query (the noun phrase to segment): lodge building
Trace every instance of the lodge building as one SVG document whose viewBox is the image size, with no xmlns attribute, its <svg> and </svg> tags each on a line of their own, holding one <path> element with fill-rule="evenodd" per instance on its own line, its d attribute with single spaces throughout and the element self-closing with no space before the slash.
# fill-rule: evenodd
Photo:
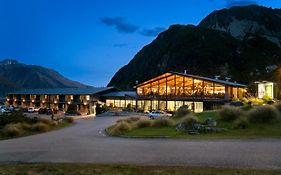
<svg viewBox="0 0 281 175">
<path fill-rule="evenodd" d="M 244 97 L 246 92 L 246 85 L 241 84 L 227 80 L 222 80 L 215 78 L 210 78 L 183 73 L 173 72 L 168 72 L 141 83 L 140 83 L 135 86 L 135 91 L 121 91 L 113 87 L 95 88 L 73 88 L 51 89 L 32 89 L 22 90 L 11 93 L 7 96 L 6 103 L 10 105 L 26 107 L 32 106 L 37 107 L 46 107 L 60 109 L 66 111 L 70 104 L 75 104 L 78 111 L 89 114 L 95 113 L 95 103 L 102 102 L 108 106 L 118 108 L 130 108 L 145 112 L 153 110 L 157 110 L 176 111 L 181 105 L 186 105 L 195 112 L 201 112 L 205 109 L 228 102 L 235 99 L 240 99 Z"/>
</svg>

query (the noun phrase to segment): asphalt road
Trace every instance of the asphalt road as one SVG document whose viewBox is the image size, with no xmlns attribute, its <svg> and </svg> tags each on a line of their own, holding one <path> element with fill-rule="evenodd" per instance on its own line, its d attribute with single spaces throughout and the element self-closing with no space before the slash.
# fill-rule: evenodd
<svg viewBox="0 0 281 175">
<path fill-rule="evenodd" d="M 136 139 L 109 137 L 103 133 L 103 129 L 112 124 L 118 118 L 114 117 L 98 117 L 89 119 L 78 119 L 72 126 L 62 129 L 46 133 L 25 137 L 14 139 L 0 141 L 0 163 L 27 162 L 78 162 L 83 163 L 87 162 L 96 163 L 137 164 L 160 165 L 178 165 L 201 166 L 230 167 L 235 167 L 277 169 L 281 169 L 281 139 L 231 140 L 199 141 L 168 139 Z"/>
</svg>

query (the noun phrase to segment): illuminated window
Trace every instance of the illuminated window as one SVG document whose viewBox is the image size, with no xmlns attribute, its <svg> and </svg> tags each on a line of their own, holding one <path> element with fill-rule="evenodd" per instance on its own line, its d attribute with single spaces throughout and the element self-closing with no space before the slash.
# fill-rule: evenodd
<svg viewBox="0 0 281 175">
<path fill-rule="evenodd" d="M 224 98 L 225 94 L 225 86 L 220 84 L 215 83 L 214 86 L 215 86 L 214 91 L 214 95 L 219 98 Z"/>
<path fill-rule="evenodd" d="M 195 96 L 199 96 L 203 95 L 203 81 L 202 80 L 194 79 L 194 94 Z"/>
</svg>

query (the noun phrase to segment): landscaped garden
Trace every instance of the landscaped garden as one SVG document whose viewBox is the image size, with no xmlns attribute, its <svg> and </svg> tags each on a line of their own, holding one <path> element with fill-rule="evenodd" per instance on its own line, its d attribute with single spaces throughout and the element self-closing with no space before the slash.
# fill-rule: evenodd
<svg viewBox="0 0 281 175">
<path fill-rule="evenodd" d="M 281 104 L 263 105 L 253 105 L 245 104 L 244 106 L 240 107 L 225 105 L 220 110 L 207 111 L 195 114 L 188 110 L 186 106 L 180 107 L 176 113 L 170 118 L 159 118 L 154 120 L 138 118 L 134 117 L 118 120 L 116 124 L 106 129 L 108 134 L 114 136 L 137 137 L 166 137 L 177 138 L 200 139 L 226 139 L 231 138 L 235 139 L 252 138 L 281 138 Z"/>
<path fill-rule="evenodd" d="M 21 112 L 15 111 L 11 112 L 13 113 L 4 114 L 0 115 L 0 139 L 6 139 L 24 136 L 31 135 L 39 133 L 47 132 L 53 130 L 67 126 L 71 123 L 73 123 L 73 118 L 68 117 L 61 119 L 53 120 L 45 118 L 35 117 L 32 118 L 27 116 Z"/>
</svg>

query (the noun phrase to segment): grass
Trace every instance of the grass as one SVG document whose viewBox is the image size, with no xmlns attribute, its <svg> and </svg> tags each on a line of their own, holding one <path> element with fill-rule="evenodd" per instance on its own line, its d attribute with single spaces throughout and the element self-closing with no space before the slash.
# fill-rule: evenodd
<svg viewBox="0 0 281 175">
<path fill-rule="evenodd" d="M 70 125 L 72 123 L 67 122 L 63 122 L 61 123 L 60 123 L 56 125 L 48 125 L 48 129 L 47 131 L 33 130 L 25 130 L 24 133 L 18 136 L 8 136 L 2 132 L 3 128 L 1 129 L 0 130 L 0 140 L 9 139 L 14 138 L 27 136 L 37 134 L 51 131 L 63 128 Z"/>
<path fill-rule="evenodd" d="M 250 124 L 248 128 L 244 129 L 234 129 L 234 125 L 233 122 L 225 121 L 220 120 L 217 111 L 207 111 L 201 113 L 195 114 L 201 122 L 205 121 L 207 118 L 211 117 L 217 121 L 217 127 L 222 128 L 226 128 L 227 130 L 226 132 L 218 133 L 213 133 L 194 135 L 189 135 L 183 132 L 177 131 L 175 126 L 150 127 L 139 128 L 126 132 L 121 135 L 126 136 L 149 137 L 169 137 L 173 138 L 192 139 L 244 139 L 267 138 L 281 138 L 281 122 L 259 123 Z M 176 122 L 180 119 L 176 119 L 175 122 Z"/>
<path fill-rule="evenodd" d="M 280 174 L 281 172 L 280 170 L 267 170 L 245 169 L 223 168 L 199 167 L 177 166 L 147 166 L 125 165 L 113 165 L 91 164 L 49 164 L 18 164 L 0 165 L 0 174 L 3 175 L 50 175 L 48 174 L 57 175 L 65 175 L 63 174 L 72 175 L 134 175 L 195 175 L 250 175 L 271 175 Z"/>
</svg>

